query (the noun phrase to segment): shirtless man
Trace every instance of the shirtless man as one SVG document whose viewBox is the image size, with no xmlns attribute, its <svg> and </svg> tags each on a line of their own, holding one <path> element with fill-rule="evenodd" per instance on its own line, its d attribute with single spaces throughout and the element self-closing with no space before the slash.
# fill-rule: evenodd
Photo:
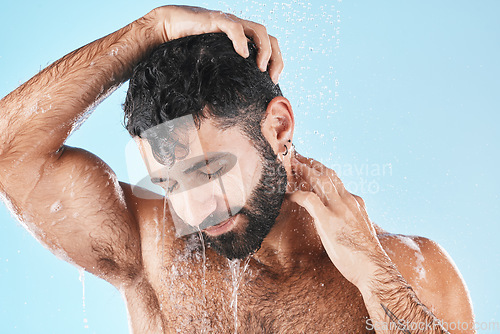
<svg viewBox="0 0 500 334">
<path fill-rule="evenodd" d="M 122 292 L 130 317 L 131 333 L 233 333 L 441 333 L 461 325 L 454 333 L 473 333 L 473 312 L 465 283 L 447 253 L 431 240 L 422 237 L 393 235 L 370 222 L 362 199 L 346 191 L 334 171 L 313 160 L 301 156 L 292 149 L 294 122 L 292 108 L 275 84 L 283 66 L 276 38 L 268 36 L 263 26 L 226 14 L 189 7 L 166 6 L 158 8 L 114 33 L 85 46 L 55 62 L 0 101 L 0 187 L 8 206 L 38 239 L 56 254 L 64 254 L 71 262 L 110 282 Z M 168 199 L 145 196 L 133 186 L 118 181 L 112 170 L 97 157 L 84 150 L 63 145 L 77 120 L 114 88 L 131 77 L 133 68 L 144 59 L 134 72 L 125 106 L 127 128 L 138 144 L 152 180 L 166 190 Z M 207 196 L 205 187 L 239 170 L 241 185 L 251 190 L 238 198 L 238 186 L 232 184 L 223 192 Z M 148 131 L 192 113 L 195 129 Z M 175 220 L 205 229 L 202 233 L 176 237 Z M 232 217 L 206 224 L 206 219 L 227 210 Z M 228 202 L 236 196 L 240 206 L 236 211 Z M 226 34 L 229 40 L 220 34 L 181 38 L 193 35 L 219 32 Z M 247 45 L 247 35 L 255 42 L 258 51 Z M 228 259 L 245 259 L 243 268 Z M 161 43 L 174 40 L 166 45 L 149 56 Z M 211 51 L 221 55 L 207 61 Z M 240 109 L 242 102 L 256 102 Z M 236 283 L 232 274 L 239 271 Z"/>
</svg>

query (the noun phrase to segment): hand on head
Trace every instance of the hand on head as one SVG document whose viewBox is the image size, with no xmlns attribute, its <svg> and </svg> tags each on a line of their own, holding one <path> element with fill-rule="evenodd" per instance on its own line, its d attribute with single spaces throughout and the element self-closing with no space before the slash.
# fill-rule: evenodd
<svg viewBox="0 0 500 334">
<path fill-rule="evenodd" d="M 213 11 L 198 7 L 186 6 L 166 6 L 157 8 L 150 13 L 156 20 L 163 42 L 191 35 L 195 35 L 207 33 L 222 32 L 226 33 L 233 43 L 236 52 L 245 58 L 249 56 L 249 52 L 247 42 L 250 37 L 258 48 L 257 63 L 262 72 L 267 70 L 274 83 L 278 82 L 279 76 L 284 66 L 283 61 L 277 39 L 267 33 L 266 29 L 263 25 L 250 21 L 239 18 L 231 14 L 225 13 L 218 11 Z"/>
</svg>

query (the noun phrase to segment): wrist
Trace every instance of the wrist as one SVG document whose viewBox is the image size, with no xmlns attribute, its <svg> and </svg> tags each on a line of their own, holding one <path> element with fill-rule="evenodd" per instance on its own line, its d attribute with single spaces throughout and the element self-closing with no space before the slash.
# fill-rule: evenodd
<svg viewBox="0 0 500 334">
<path fill-rule="evenodd" d="M 407 286 L 407 283 L 395 265 L 384 250 L 380 247 L 380 251 L 370 255 L 370 264 L 365 265 L 366 271 L 365 270 L 366 275 L 363 276 L 356 285 L 363 295 L 367 295 L 378 294 L 378 291 L 383 291 L 387 288 L 396 288 L 400 286 Z"/>
<path fill-rule="evenodd" d="M 171 36 L 170 29 L 171 13 L 174 6 L 164 6 L 160 7 L 157 7 L 141 18 L 142 22 L 145 26 L 144 28 L 148 33 L 153 41 L 158 45 L 169 41 L 173 38 L 169 37 Z"/>
<path fill-rule="evenodd" d="M 162 13 L 159 13 L 165 11 L 164 7 L 160 7 L 154 9 L 145 15 L 135 21 L 131 23 L 132 29 L 135 33 L 134 34 L 137 41 L 145 50 L 149 50 L 167 41 L 168 41 L 164 26 L 165 22 L 164 13 L 162 19 Z"/>
<path fill-rule="evenodd" d="M 383 303 L 388 300 L 392 300 L 397 296 L 407 295 L 412 289 L 410 285 L 406 281 L 393 264 L 382 267 L 372 275 L 367 277 L 358 287 L 366 303 Z"/>
</svg>

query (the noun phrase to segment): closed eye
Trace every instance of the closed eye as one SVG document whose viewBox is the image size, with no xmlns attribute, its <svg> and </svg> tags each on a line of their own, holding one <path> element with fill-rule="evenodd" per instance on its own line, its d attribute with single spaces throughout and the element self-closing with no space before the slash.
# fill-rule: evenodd
<svg viewBox="0 0 500 334">
<path fill-rule="evenodd" d="M 199 172 L 201 176 L 208 178 L 210 181 L 213 177 L 214 178 L 220 177 L 223 173 L 224 166 L 221 166 L 216 172 L 210 173 L 206 173 L 201 171 L 197 171 Z"/>
</svg>

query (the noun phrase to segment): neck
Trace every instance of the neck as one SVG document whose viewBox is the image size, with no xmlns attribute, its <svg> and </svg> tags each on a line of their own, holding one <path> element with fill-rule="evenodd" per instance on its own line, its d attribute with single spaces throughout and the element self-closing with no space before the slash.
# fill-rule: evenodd
<svg viewBox="0 0 500 334">
<path fill-rule="evenodd" d="M 304 266 L 311 263 L 311 259 L 316 259 L 325 253 L 319 237 L 316 232 L 313 219 L 304 208 L 293 202 L 285 198 L 281 208 L 280 213 L 273 228 L 263 242 L 260 250 L 253 255 L 253 258 L 262 264 L 275 270 L 292 269 Z"/>
</svg>

